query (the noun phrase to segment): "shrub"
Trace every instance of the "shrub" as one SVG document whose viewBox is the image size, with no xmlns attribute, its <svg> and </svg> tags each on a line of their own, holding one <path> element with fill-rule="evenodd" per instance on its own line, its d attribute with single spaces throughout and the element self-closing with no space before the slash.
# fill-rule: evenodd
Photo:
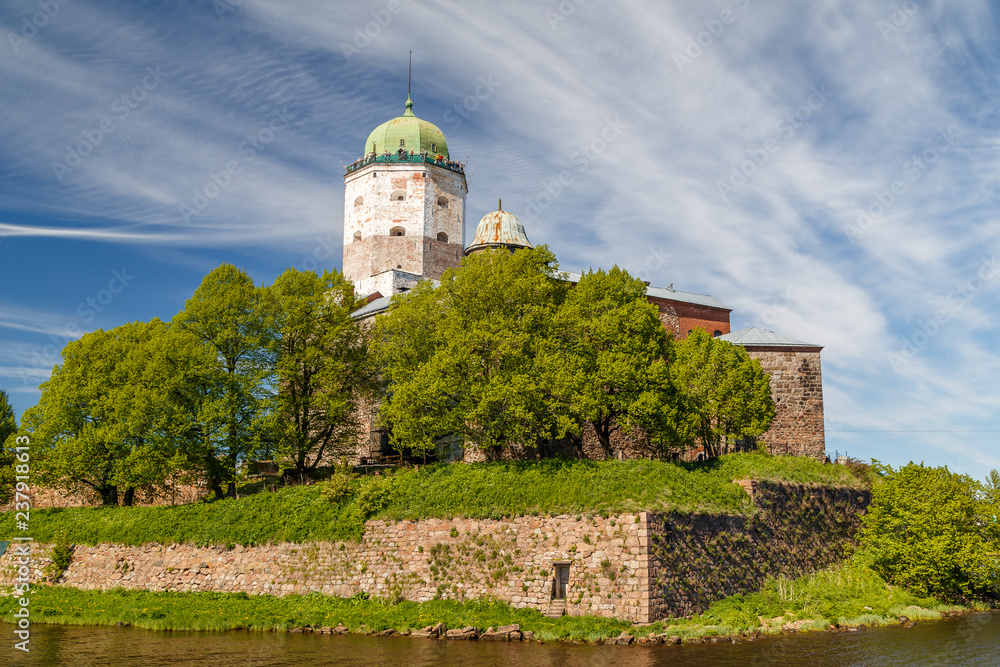
<svg viewBox="0 0 1000 667">
<path fill-rule="evenodd" d="M 917 594 L 953 600 L 965 600 L 1000 592 L 1000 559 L 992 522 L 997 506 L 986 497 L 985 488 L 969 476 L 952 473 L 945 467 L 933 468 L 911 463 L 896 470 L 873 461 L 873 466 L 882 476 L 873 489 L 873 502 L 864 518 L 861 536 L 862 555 L 874 570 L 891 583 L 905 586 Z"/>
<path fill-rule="evenodd" d="M 72 558 L 72 547 L 68 542 L 65 531 L 61 531 L 55 536 L 50 554 L 51 562 L 45 571 L 45 575 L 52 581 L 58 580 L 69 566 Z"/>
<path fill-rule="evenodd" d="M 392 477 L 377 475 L 364 479 L 356 495 L 356 501 L 359 509 L 364 517 L 373 517 L 392 503 L 396 495 Z"/>
<path fill-rule="evenodd" d="M 347 470 L 338 468 L 331 476 L 328 480 L 319 484 L 323 497 L 332 504 L 340 504 L 350 498 L 354 492 L 354 476 Z"/>
</svg>

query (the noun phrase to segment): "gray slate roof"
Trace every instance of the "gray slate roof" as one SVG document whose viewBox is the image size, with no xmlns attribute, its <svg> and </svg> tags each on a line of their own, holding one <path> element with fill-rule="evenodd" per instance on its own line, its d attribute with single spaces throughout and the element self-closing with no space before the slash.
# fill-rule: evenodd
<svg viewBox="0 0 1000 667">
<path fill-rule="evenodd" d="M 659 298 L 681 302 L 726 309 L 729 310 L 726 306 L 711 296 L 685 292 L 666 288 L 648 286 L 647 289 L 647 295 Z M 570 282 L 577 283 L 581 277 L 581 273 L 567 272 L 559 272 L 565 275 Z"/>
<path fill-rule="evenodd" d="M 389 307 L 391 296 L 384 296 L 376 299 L 350 314 L 352 318 L 358 318 L 377 313 L 387 309 Z"/>
<path fill-rule="evenodd" d="M 664 288 L 653 287 L 649 286 L 646 295 L 664 299 L 730 310 L 726 306 L 711 296 L 685 292 Z M 381 312 L 389 307 L 390 297 L 382 297 L 375 300 L 352 313 L 352 317 L 358 318 Z M 578 283 L 583 274 L 571 272 L 560 272 L 556 275 L 560 275 L 572 283 Z M 441 281 L 434 280 L 435 286 L 439 285 Z M 810 345 L 805 343 L 799 343 L 799 345 Z"/>
<path fill-rule="evenodd" d="M 751 326 L 732 333 L 719 336 L 720 339 L 725 340 L 731 343 L 746 346 L 794 347 L 807 347 L 822 348 L 822 346 L 789 338 L 761 328 Z"/>
</svg>

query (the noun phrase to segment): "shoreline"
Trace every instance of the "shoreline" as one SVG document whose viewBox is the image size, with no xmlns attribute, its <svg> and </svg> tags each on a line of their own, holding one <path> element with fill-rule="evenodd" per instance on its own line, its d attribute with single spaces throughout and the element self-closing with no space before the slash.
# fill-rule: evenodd
<svg viewBox="0 0 1000 667">
<path fill-rule="evenodd" d="M 592 616 L 572 616 L 550 619 L 533 610 L 515 609 L 496 601 L 438 601 L 427 603 L 401 602 L 393 605 L 377 600 L 329 597 L 317 595 L 277 597 L 230 594 L 153 592 L 116 589 L 109 591 L 88 591 L 58 586 L 44 586 L 32 590 L 33 623 L 64 625 L 115 626 L 160 631 L 225 632 L 233 631 L 333 635 L 402 636 L 437 640 L 520 641 L 544 643 L 583 643 L 595 645 L 665 645 L 750 642 L 796 632 L 857 632 L 876 627 L 913 627 L 918 621 L 941 620 L 998 609 L 981 604 L 968 607 L 940 604 L 934 610 L 913 605 L 884 614 L 868 613 L 852 618 L 796 618 L 794 613 L 759 619 L 752 627 L 728 625 L 700 615 L 689 619 L 675 619 L 639 624 Z M 14 597 L 0 593 L 0 612 L 5 623 L 11 623 Z"/>
</svg>

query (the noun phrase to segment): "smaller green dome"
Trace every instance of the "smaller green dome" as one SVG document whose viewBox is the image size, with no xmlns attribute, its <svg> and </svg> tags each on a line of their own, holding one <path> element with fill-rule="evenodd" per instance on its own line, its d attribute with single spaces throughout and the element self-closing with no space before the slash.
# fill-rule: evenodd
<svg viewBox="0 0 1000 667">
<path fill-rule="evenodd" d="M 370 134 L 366 142 L 363 154 L 367 155 L 373 152 L 381 154 L 387 151 L 394 153 L 401 149 L 418 153 L 425 150 L 430 157 L 441 155 L 446 159 L 450 159 L 445 137 L 438 127 L 431 123 L 417 118 L 412 111 L 413 102 L 408 95 L 404 114 L 379 125 Z"/>
</svg>

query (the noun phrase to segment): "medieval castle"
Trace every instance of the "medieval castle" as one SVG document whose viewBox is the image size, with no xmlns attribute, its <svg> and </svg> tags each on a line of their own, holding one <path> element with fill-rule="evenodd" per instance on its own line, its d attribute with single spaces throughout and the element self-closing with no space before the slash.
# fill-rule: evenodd
<svg viewBox="0 0 1000 667">
<path fill-rule="evenodd" d="M 354 316 L 372 317 L 388 308 L 391 296 L 409 290 L 421 279 L 439 280 L 446 269 L 458 267 L 463 256 L 487 248 L 531 248 L 522 223 L 511 213 L 501 210 L 488 213 L 479 221 L 473 241 L 467 245 L 465 232 L 467 184 L 463 164 L 451 160 L 445 136 L 438 127 L 415 116 L 408 96 L 404 114 L 378 125 L 367 138 L 362 157 L 346 167 L 345 190 L 343 273 L 354 282 L 356 293 L 368 302 Z M 680 339 L 697 327 L 747 350 L 770 376 L 777 413 L 772 426 L 762 439 L 769 452 L 825 458 L 824 422 L 820 346 L 788 338 L 757 327 L 730 332 L 730 310 L 713 297 L 674 290 L 672 284 L 666 288 L 647 286 L 647 299 L 659 308 L 662 323 Z M 371 435 L 368 446 L 373 455 L 386 448 L 385 437 L 369 417 Z M 574 283 L 580 275 L 565 274 Z"/>
</svg>

